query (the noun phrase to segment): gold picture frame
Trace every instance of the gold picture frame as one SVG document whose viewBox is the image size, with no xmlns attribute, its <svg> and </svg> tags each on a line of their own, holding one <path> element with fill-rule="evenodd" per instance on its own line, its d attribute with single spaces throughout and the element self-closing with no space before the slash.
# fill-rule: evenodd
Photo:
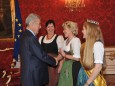
<svg viewBox="0 0 115 86">
<path fill-rule="evenodd" d="M 0 41 L 14 41 L 14 36 L 15 22 L 15 4 L 14 0 L 0 0 L 0 6 L 1 4 L 0 9 Z"/>
</svg>

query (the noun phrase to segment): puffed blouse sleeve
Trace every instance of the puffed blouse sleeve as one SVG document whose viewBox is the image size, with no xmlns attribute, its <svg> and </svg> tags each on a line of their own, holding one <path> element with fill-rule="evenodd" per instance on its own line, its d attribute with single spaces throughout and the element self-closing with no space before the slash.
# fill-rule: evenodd
<svg viewBox="0 0 115 86">
<path fill-rule="evenodd" d="M 40 36 L 38 40 L 40 44 L 41 44 L 41 43 L 43 36 Z"/>
<path fill-rule="evenodd" d="M 57 44 L 58 50 L 63 47 L 64 43 L 64 39 L 62 35 L 59 35 L 57 38 L 56 43 L 57 41 Z"/>
<path fill-rule="evenodd" d="M 81 43 L 79 38 L 75 37 L 72 41 L 71 44 L 71 46 L 73 50 L 73 57 L 78 58 L 80 58 L 80 53 Z"/>
<path fill-rule="evenodd" d="M 99 42 L 95 42 L 94 45 L 94 53 L 93 51 L 94 55 L 94 63 L 99 63 L 103 64 L 104 52 L 104 47 L 103 43 Z"/>
</svg>

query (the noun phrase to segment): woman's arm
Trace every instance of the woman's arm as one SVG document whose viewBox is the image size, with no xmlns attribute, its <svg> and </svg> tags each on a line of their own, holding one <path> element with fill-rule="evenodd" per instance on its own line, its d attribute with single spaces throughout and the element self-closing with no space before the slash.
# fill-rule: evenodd
<svg viewBox="0 0 115 86">
<path fill-rule="evenodd" d="M 72 59 L 73 60 L 80 61 L 80 58 L 73 57 L 73 55 L 71 55 L 65 54 L 65 58 Z"/>
<path fill-rule="evenodd" d="M 80 51 L 81 43 L 79 39 L 79 38 L 74 37 L 76 38 L 72 39 L 71 43 L 70 44 L 70 50 L 72 50 L 73 55 L 70 55 L 66 54 L 61 50 L 62 53 L 64 57 L 70 59 L 78 61 L 80 60 Z"/>
<path fill-rule="evenodd" d="M 102 68 L 103 61 L 104 53 L 104 47 L 102 43 L 100 42 L 96 42 L 94 45 L 94 62 L 95 66 L 92 73 L 89 77 L 89 80 L 88 78 L 87 82 L 89 85 L 92 81 L 93 82 L 100 72 Z M 87 85 L 86 84 L 86 86 L 87 86 Z"/>
<path fill-rule="evenodd" d="M 64 64 L 64 59 L 62 59 L 59 63 L 59 64 L 58 68 L 57 73 L 61 73 L 60 72 L 62 68 L 63 62 Z"/>
<path fill-rule="evenodd" d="M 66 58 L 78 61 L 80 60 L 80 58 L 76 58 L 72 56 L 74 55 L 69 55 L 65 53 L 61 48 L 59 51 L 59 53 L 65 58 Z"/>
<path fill-rule="evenodd" d="M 92 73 L 89 77 L 89 78 L 86 83 L 87 84 L 89 84 L 93 82 L 96 78 L 100 72 L 102 68 L 102 64 L 98 64 L 100 63 L 96 64 L 95 65 L 94 69 Z M 85 85 L 83 86 L 87 86 L 89 85 Z"/>
</svg>

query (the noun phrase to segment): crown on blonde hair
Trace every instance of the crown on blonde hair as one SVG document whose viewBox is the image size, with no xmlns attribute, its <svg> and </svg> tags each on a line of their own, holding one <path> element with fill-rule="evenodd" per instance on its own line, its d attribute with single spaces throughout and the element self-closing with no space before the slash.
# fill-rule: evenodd
<svg viewBox="0 0 115 86">
<path fill-rule="evenodd" d="M 87 19 L 87 22 L 99 25 L 99 22 L 93 20 Z"/>
</svg>

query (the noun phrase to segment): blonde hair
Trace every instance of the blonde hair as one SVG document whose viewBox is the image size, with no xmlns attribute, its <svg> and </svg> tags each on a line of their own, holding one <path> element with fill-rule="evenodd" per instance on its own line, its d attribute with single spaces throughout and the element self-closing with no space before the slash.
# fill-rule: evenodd
<svg viewBox="0 0 115 86">
<path fill-rule="evenodd" d="M 85 22 L 83 26 L 84 28 L 85 26 L 87 36 L 86 39 L 84 50 L 83 61 L 83 65 L 85 69 L 92 69 L 94 66 L 94 62 L 93 47 L 95 42 L 98 41 L 102 41 L 100 42 L 104 43 L 101 30 L 99 26 L 99 25 L 93 23 L 87 22 Z"/>
<path fill-rule="evenodd" d="M 64 29 L 67 28 L 70 30 L 71 30 L 72 33 L 76 36 L 78 33 L 78 28 L 77 23 L 71 21 L 67 21 L 63 23 L 62 26 Z"/>
</svg>

